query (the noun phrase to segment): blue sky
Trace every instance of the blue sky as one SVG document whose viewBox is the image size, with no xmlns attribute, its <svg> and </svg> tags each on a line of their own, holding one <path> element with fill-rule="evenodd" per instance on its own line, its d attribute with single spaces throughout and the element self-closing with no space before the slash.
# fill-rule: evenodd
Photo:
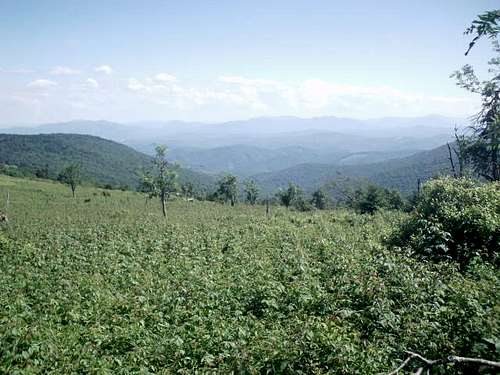
<svg viewBox="0 0 500 375">
<path fill-rule="evenodd" d="M 215 121 L 274 115 L 293 115 L 305 117 L 327 115 L 354 117 L 415 116 L 433 113 L 454 116 L 471 114 L 479 104 L 478 99 L 457 88 L 449 74 L 467 62 L 481 67 L 491 55 L 488 43 L 484 41 L 467 58 L 463 54 L 470 38 L 463 35 L 463 31 L 477 14 L 498 7 L 498 1 L 481 0 L 417 1 L 281 1 L 188 1 L 0 0 L 0 124 L 59 121 L 78 118 L 122 121 L 183 119 L 188 120 Z"/>
</svg>

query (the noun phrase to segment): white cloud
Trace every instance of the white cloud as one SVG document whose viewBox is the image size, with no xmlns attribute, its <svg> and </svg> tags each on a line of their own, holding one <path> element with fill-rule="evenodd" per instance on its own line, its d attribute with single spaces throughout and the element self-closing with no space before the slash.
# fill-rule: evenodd
<svg viewBox="0 0 500 375">
<path fill-rule="evenodd" d="M 246 105 L 247 101 L 238 93 L 233 90 L 223 90 L 212 88 L 189 87 L 178 83 L 176 77 L 168 74 L 161 73 L 151 78 L 149 77 L 141 80 L 134 78 L 129 78 L 127 84 L 129 90 L 142 96 L 146 99 L 156 104 L 167 105 L 184 110 L 191 110 L 197 107 L 212 104 Z"/>
<path fill-rule="evenodd" d="M 154 77 L 156 81 L 158 81 L 162 83 L 167 83 L 176 82 L 177 80 L 178 79 L 174 76 L 166 73 L 159 73 Z"/>
<path fill-rule="evenodd" d="M 151 88 L 142 83 L 138 79 L 134 78 L 129 78 L 128 81 L 127 88 L 132 91 L 139 92 L 143 91 L 147 92 L 151 92 Z"/>
<path fill-rule="evenodd" d="M 128 78 L 127 88 L 132 91 L 146 93 L 150 93 L 162 91 L 178 92 L 181 88 L 174 82 L 177 82 L 177 78 L 175 76 L 165 73 L 160 73 L 153 77 L 154 78 L 149 77 L 141 80 L 134 78 Z"/>
<path fill-rule="evenodd" d="M 254 110 L 261 111 L 272 112 L 275 107 L 285 105 L 289 107 L 289 111 L 294 111 L 297 106 L 297 88 L 288 83 L 275 80 L 256 78 L 251 79 L 239 76 L 219 76 L 218 81 L 229 85 L 233 91 L 235 86 L 239 94 L 249 107 Z"/>
<path fill-rule="evenodd" d="M 86 83 L 86 86 L 92 88 L 97 88 L 99 87 L 99 83 L 94 79 L 92 78 L 88 78 L 85 83 Z"/>
<path fill-rule="evenodd" d="M 27 84 L 27 87 L 34 88 L 48 88 L 52 87 L 57 86 L 57 83 L 53 81 L 46 79 L 37 79 Z"/>
<path fill-rule="evenodd" d="M 61 66 L 57 66 L 53 68 L 49 73 L 53 75 L 77 75 L 82 73 L 78 70 L 73 69 L 69 67 Z"/>
<path fill-rule="evenodd" d="M 433 93 L 416 93 L 387 86 L 346 84 L 333 81 L 313 78 L 300 81 L 290 81 L 229 75 L 223 75 L 205 83 L 180 81 L 174 74 L 159 73 L 148 77 L 123 79 L 112 75 L 105 78 L 101 75 L 80 76 L 76 81 L 72 79 L 36 79 L 26 85 L 29 79 L 19 81 L 0 88 L 0 97 L 3 91 L 10 96 L 22 97 L 24 101 L 10 99 L 15 105 L 2 110 L 13 118 L 15 111 L 19 117 L 33 115 L 26 109 L 37 107 L 40 112 L 50 117 L 55 113 L 68 119 L 73 117 L 84 118 L 88 117 L 134 119 L 153 117 L 191 119 L 210 121 L 265 116 L 288 115 L 306 117 L 334 115 L 344 117 L 367 118 L 386 116 L 417 116 L 433 113 L 456 116 L 473 114 L 480 102 L 471 96 L 457 94 L 441 95 Z"/>
<path fill-rule="evenodd" d="M 308 80 L 303 83 L 302 87 L 298 89 L 298 95 L 301 100 L 307 107 L 312 108 L 321 108 L 326 106 L 330 101 L 336 90 L 334 86 L 320 80 Z"/>
<path fill-rule="evenodd" d="M 284 85 L 279 82 L 274 80 L 262 79 L 249 79 L 244 77 L 238 76 L 220 76 L 218 80 L 224 83 L 236 84 L 245 86 L 264 87 L 280 87 Z"/>
<path fill-rule="evenodd" d="M 254 111 L 255 115 L 294 114 L 301 116 L 308 116 L 337 115 L 353 117 L 405 116 L 415 116 L 431 113 L 440 113 L 450 115 L 472 113 L 477 106 L 477 100 L 469 96 L 435 96 L 406 92 L 387 86 L 354 85 L 331 82 L 319 79 L 310 79 L 294 84 L 287 82 L 265 79 L 236 76 L 220 76 L 218 81 L 228 86 L 232 92 L 237 93 L 246 104 L 248 108 Z"/>
<path fill-rule="evenodd" d="M 469 97 L 433 96 L 404 92 L 388 86 L 367 86 L 336 83 L 318 79 L 311 79 L 296 83 L 257 78 L 249 78 L 238 76 L 220 76 L 215 83 L 204 87 L 190 87 L 178 82 L 174 76 L 161 73 L 155 76 L 142 79 L 130 78 L 127 83 L 127 88 L 151 103 L 174 106 L 186 111 L 196 111 L 198 107 L 203 106 L 209 111 L 211 106 L 214 111 L 222 110 L 214 108 L 231 108 L 248 116 L 291 114 L 303 116 L 341 115 L 351 117 L 374 117 L 386 115 L 417 115 L 429 113 L 463 113 L 470 110 L 476 103 Z"/>
<path fill-rule="evenodd" d="M 113 73 L 113 69 L 108 65 L 102 65 L 95 68 L 95 71 L 99 73 L 103 73 L 107 75 L 109 75 Z"/>
</svg>

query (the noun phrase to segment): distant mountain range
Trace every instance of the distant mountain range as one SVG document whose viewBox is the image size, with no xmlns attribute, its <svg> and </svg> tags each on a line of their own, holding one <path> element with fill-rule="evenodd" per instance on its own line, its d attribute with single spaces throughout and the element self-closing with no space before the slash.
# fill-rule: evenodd
<svg viewBox="0 0 500 375">
<path fill-rule="evenodd" d="M 25 163 L 27 159 L 38 166 L 48 163 L 60 167 L 63 161 L 88 158 L 88 173 L 97 180 L 130 185 L 136 177 L 131 177 L 137 167 L 149 162 L 149 157 L 142 153 L 152 154 L 156 144 L 166 144 L 169 148 L 168 157 L 184 166 L 183 173 L 200 185 L 210 186 L 218 175 L 229 172 L 244 178 L 253 177 L 265 191 L 273 191 L 291 181 L 297 183 L 308 191 L 340 176 L 365 177 L 381 185 L 409 192 L 415 188 L 417 178 L 426 179 L 449 170 L 447 150 L 441 146 L 452 139 L 454 126 L 463 127 L 465 120 L 434 116 L 415 118 L 390 118 L 363 120 L 329 117 L 306 119 L 291 117 L 272 117 L 212 124 L 176 121 L 164 122 L 146 122 L 123 124 L 104 121 L 79 121 L 0 129 L 0 132 L 20 135 L 58 133 L 51 137 L 19 138 L 2 136 L 0 162 Z M 19 148 L 17 154 L 12 147 L 23 143 L 28 149 Z M 99 137 L 79 137 L 74 134 L 86 134 Z M 46 152 L 52 143 L 55 153 Z M 114 142 L 120 142 L 135 149 L 121 145 Z M 78 151 L 74 154 L 70 153 L 71 148 Z M 29 149 L 30 141 L 35 150 Z"/>
<path fill-rule="evenodd" d="M 307 119 L 291 117 L 278 117 L 262 118 L 213 124 L 174 121 L 166 122 L 145 122 L 122 124 L 104 121 L 75 121 L 64 123 L 47 124 L 30 127 L 0 128 L 0 132 L 15 134 L 39 134 L 60 133 L 89 134 L 123 143 L 147 154 L 152 154 L 156 144 L 165 144 L 170 148 L 169 157 L 192 170 L 214 174 L 229 172 L 244 177 L 260 173 L 274 172 L 304 163 L 346 165 L 359 165 L 408 156 L 421 151 L 437 147 L 452 139 L 454 125 L 464 125 L 464 120 L 435 116 L 415 118 L 387 118 L 371 120 L 360 120 L 331 117 L 322 117 Z"/>
<path fill-rule="evenodd" d="M 142 141 L 153 136 L 164 136 L 170 138 L 178 137 L 183 138 L 187 135 L 202 135 L 214 139 L 224 134 L 223 140 L 218 141 L 219 145 L 224 144 L 226 139 L 236 136 L 260 136 L 274 134 L 294 133 L 313 130 L 318 131 L 325 131 L 370 137 L 427 137 L 449 132 L 456 124 L 460 126 L 466 123 L 465 119 L 445 117 L 436 115 L 430 115 L 421 117 L 403 118 L 393 117 L 364 120 L 334 117 L 299 118 L 295 117 L 265 117 L 243 120 L 218 123 L 210 123 L 175 121 L 158 121 L 123 123 L 104 121 L 77 120 L 66 122 L 19 126 L 9 126 L 5 123 L 0 127 L 0 131 L 4 133 L 29 134 L 36 133 L 76 133 L 87 132 L 87 134 L 107 138 L 113 138 L 120 137 L 121 141 L 131 140 L 135 137 Z"/>
</svg>

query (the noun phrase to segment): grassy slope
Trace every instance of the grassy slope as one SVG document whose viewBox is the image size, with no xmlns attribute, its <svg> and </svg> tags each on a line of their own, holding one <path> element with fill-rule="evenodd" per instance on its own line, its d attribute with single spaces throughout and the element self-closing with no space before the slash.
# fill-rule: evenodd
<svg viewBox="0 0 500 375">
<path fill-rule="evenodd" d="M 0 208 L 8 191 L 10 195 L 8 243 L 0 241 L 0 373 L 48 373 L 109 373 L 151 372 L 174 373 L 247 371 L 251 373 L 319 373 L 360 374 L 386 372 L 401 362 L 404 350 L 413 350 L 430 357 L 440 357 L 445 353 L 470 355 L 468 330 L 498 334 L 493 328 L 499 317 L 499 309 L 495 310 L 494 290 L 500 286 L 491 270 L 481 268 L 473 278 L 460 275 L 450 266 L 418 263 L 404 255 L 385 250 L 380 241 L 398 219 L 398 214 L 360 216 L 344 211 L 301 214 L 275 207 L 272 219 L 266 220 L 263 207 L 240 206 L 235 208 L 207 202 L 190 203 L 179 201 L 168 203 L 170 219 L 166 224 L 161 218 L 157 201 L 145 204 L 144 198 L 137 193 L 113 191 L 108 199 L 92 188 L 81 188 L 76 199 L 71 199 L 70 190 L 59 184 L 0 176 Z"/>
<path fill-rule="evenodd" d="M 110 184 L 116 186 L 127 185 L 134 188 L 137 184 L 140 169 L 151 166 L 151 158 L 127 146 L 101 138 L 87 135 L 67 134 L 15 135 L 7 134 L 0 134 L 0 163 L 18 166 L 32 172 L 47 165 L 51 176 L 55 178 L 61 169 L 70 163 L 76 163 L 81 164 L 84 177 L 89 180 L 102 184 Z M 193 182 L 195 186 L 211 185 L 213 182 L 211 177 L 185 169 L 180 171 L 180 177 L 181 183 L 188 180 Z"/>
</svg>

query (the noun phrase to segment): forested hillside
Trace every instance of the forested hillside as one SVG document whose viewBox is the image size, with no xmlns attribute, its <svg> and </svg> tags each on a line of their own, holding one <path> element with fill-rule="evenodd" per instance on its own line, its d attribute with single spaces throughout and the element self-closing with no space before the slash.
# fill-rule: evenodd
<svg viewBox="0 0 500 375">
<path fill-rule="evenodd" d="M 103 185 L 136 187 L 138 180 L 138 171 L 151 165 L 151 157 L 119 143 L 94 136 L 69 134 L 12 135 L 0 134 L 0 165 L 4 165 L 2 172 L 15 175 L 33 175 L 55 179 L 62 168 L 71 163 L 80 163 L 85 180 Z M 365 164 L 343 165 L 312 163 L 297 164 L 292 167 L 273 172 L 257 174 L 252 177 L 264 191 L 271 193 L 293 181 L 308 192 L 341 177 L 365 178 L 376 184 L 401 191 L 406 194 L 415 190 L 417 178 L 423 181 L 439 175 L 450 173 L 447 146 L 442 146 L 432 150 L 420 152 L 407 157 L 367 164 L 366 160 L 371 156 L 374 161 L 378 155 L 369 153 L 350 156 L 364 158 Z M 250 173 L 255 167 L 253 163 L 259 150 L 248 146 L 240 146 L 239 159 L 231 158 L 235 148 L 227 148 L 226 163 L 227 171 L 232 171 L 232 165 L 245 166 Z M 179 168 L 179 182 L 191 182 L 197 190 L 213 188 L 215 176 L 198 172 L 185 168 Z M 209 166 L 212 160 L 208 151 L 200 151 L 197 157 L 201 167 L 210 170 Z M 275 168 L 282 162 L 283 158 L 273 161 L 263 151 L 260 155 L 264 162 L 270 162 L 269 168 Z M 283 155 L 289 154 L 288 159 L 293 164 L 297 163 L 302 156 L 285 149 L 279 152 Z M 197 154 L 194 149 L 190 154 Z"/>
<path fill-rule="evenodd" d="M 217 174 L 227 172 L 243 177 L 261 173 L 274 172 L 301 164 L 310 163 L 346 165 L 366 164 L 410 155 L 423 150 L 428 150 L 439 146 L 453 138 L 453 124 L 462 122 L 456 119 L 437 116 L 425 116 L 413 118 L 384 118 L 373 120 L 361 120 L 333 117 L 302 118 L 292 117 L 264 117 L 247 120 L 218 123 L 199 123 L 175 121 L 123 124 L 105 121 L 72 121 L 63 123 L 45 124 L 29 127 L 5 128 L 4 133 L 21 134 L 37 134 L 64 133 L 93 135 L 116 141 L 132 147 L 138 151 L 153 155 L 156 144 L 165 144 L 170 148 L 169 159 L 195 171 Z"/>
<path fill-rule="evenodd" d="M 302 164 L 276 172 L 260 174 L 253 176 L 255 180 L 264 190 L 271 192 L 284 187 L 290 182 L 296 183 L 304 189 L 310 191 L 337 179 L 347 177 L 366 178 L 372 182 L 387 188 L 396 189 L 406 194 L 410 193 L 416 189 L 417 180 L 425 181 L 433 177 L 451 172 L 447 146 L 445 145 L 432 150 L 420 152 L 407 157 L 375 163 L 344 166 L 325 164 Z"/>
<path fill-rule="evenodd" d="M 150 156 L 141 153 L 129 147 L 116 142 L 93 136 L 74 134 L 56 134 L 22 135 L 0 134 L 0 165 L 4 165 L 2 170 L 11 174 L 24 175 L 34 175 L 47 178 L 55 179 L 62 168 L 73 162 L 81 165 L 84 180 L 102 185 L 110 185 L 116 187 L 127 186 L 131 188 L 136 187 L 141 169 L 150 166 L 152 160 Z M 211 185 L 213 180 L 210 176 L 180 168 L 179 175 L 181 182 L 188 181 L 199 187 Z"/>
</svg>

